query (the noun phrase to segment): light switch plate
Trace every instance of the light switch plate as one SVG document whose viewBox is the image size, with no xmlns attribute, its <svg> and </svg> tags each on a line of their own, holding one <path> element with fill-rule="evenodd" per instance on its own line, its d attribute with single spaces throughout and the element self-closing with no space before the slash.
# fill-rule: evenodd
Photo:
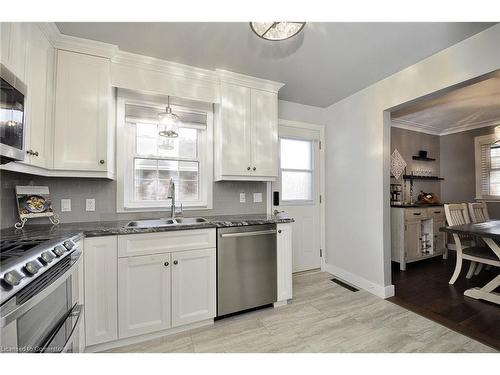
<svg viewBox="0 0 500 375">
<path fill-rule="evenodd" d="M 71 210 L 71 199 L 61 199 L 61 212 L 70 212 Z"/>
<path fill-rule="evenodd" d="M 246 195 L 243 191 L 243 193 L 240 193 L 240 203 L 245 203 L 246 201 Z"/>
<path fill-rule="evenodd" d="M 253 202 L 256 203 L 261 203 L 262 201 L 262 193 L 253 193 Z"/>
<path fill-rule="evenodd" d="M 86 211 L 95 211 L 95 199 L 91 198 L 93 199 L 86 199 Z"/>
</svg>

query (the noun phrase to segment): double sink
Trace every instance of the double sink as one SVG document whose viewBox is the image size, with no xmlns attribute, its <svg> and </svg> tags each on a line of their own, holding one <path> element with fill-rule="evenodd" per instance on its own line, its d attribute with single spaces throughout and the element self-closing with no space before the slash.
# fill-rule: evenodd
<svg viewBox="0 0 500 375">
<path fill-rule="evenodd" d="M 149 228 L 160 227 L 179 226 L 197 224 L 208 223 L 207 219 L 201 217 L 187 218 L 182 218 L 178 218 L 168 219 L 160 218 L 162 219 L 152 219 L 132 221 L 126 224 L 126 228 Z"/>
</svg>

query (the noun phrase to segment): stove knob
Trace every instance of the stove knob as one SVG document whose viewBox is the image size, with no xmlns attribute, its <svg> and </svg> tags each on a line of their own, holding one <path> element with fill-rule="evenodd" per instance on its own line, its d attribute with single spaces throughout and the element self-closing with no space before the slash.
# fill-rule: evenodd
<svg viewBox="0 0 500 375">
<path fill-rule="evenodd" d="M 15 270 L 8 272 L 4 275 L 4 278 L 3 278 L 6 283 L 12 286 L 17 286 L 24 277 L 22 274 Z"/>
<path fill-rule="evenodd" d="M 62 245 L 57 245 L 53 250 L 57 257 L 61 257 L 64 253 L 66 250 L 66 248 Z"/>
<path fill-rule="evenodd" d="M 49 251 L 46 251 L 41 254 L 41 258 L 44 262 L 49 263 L 51 263 L 54 258 L 55 258 L 54 254 Z"/>
<path fill-rule="evenodd" d="M 70 240 L 66 240 L 68 241 L 65 241 L 63 245 L 64 245 L 64 246 L 67 250 L 71 250 L 74 246 L 75 244 Z"/>
<path fill-rule="evenodd" d="M 28 272 L 29 274 L 33 275 L 37 273 L 41 267 L 41 265 L 36 261 L 31 261 L 26 263 L 25 268 Z"/>
</svg>

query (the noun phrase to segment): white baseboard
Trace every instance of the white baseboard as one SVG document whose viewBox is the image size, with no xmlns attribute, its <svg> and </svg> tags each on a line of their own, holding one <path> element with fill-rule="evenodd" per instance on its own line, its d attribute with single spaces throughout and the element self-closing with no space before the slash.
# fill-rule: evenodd
<svg viewBox="0 0 500 375">
<path fill-rule="evenodd" d="M 323 270 L 361 289 L 363 289 L 381 298 L 388 298 L 394 296 L 394 285 L 384 286 L 379 285 L 372 282 L 358 275 L 349 272 L 343 269 L 325 262 Z"/>
</svg>

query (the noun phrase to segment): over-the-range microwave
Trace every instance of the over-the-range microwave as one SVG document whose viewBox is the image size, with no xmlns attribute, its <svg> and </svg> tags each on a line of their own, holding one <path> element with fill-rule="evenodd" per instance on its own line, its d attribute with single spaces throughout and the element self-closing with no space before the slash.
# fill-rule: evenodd
<svg viewBox="0 0 500 375">
<path fill-rule="evenodd" d="M 0 103 L 0 153 L 1 165 L 11 161 L 23 161 L 25 156 L 24 143 L 24 106 L 27 89 L 26 85 L 20 80 L 9 70 L 4 65 L 0 64 L 0 78 L 1 82 Z"/>
</svg>

